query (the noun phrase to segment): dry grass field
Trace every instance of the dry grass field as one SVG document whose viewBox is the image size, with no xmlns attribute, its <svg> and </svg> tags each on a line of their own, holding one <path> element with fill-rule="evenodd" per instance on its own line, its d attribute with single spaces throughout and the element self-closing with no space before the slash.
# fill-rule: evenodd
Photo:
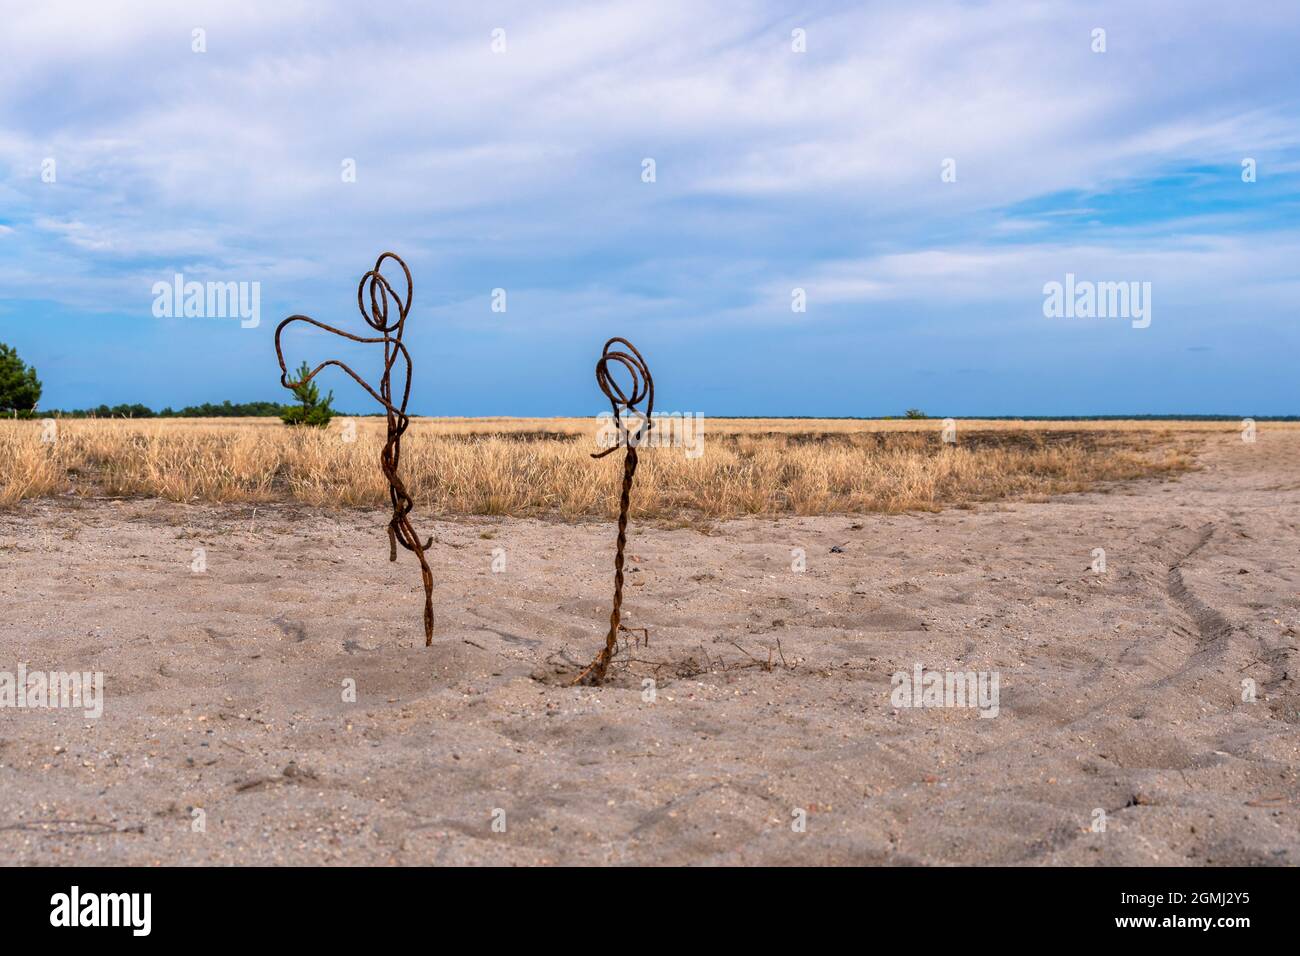
<svg viewBox="0 0 1300 956">
<path fill-rule="evenodd" d="M 644 449 L 632 508 L 636 517 L 688 521 L 758 515 L 925 511 L 1006 498 L 1032 498 L 1088 490 L 1099 483 L 1172 475 L 1191 468 L 1195 446 L 1207 434 L 1237 431 L 1234 423 L 959 421 L 954 444 L 942 441 L 940 420 L 709 420 L 682 442 Z M 0 507 L 43 496 L 158 497 L 178 502 L 249 503 L 293 501 L 313 506 L 371 506 L 385 502 L 388 488 L 376 464 L 385 433 L 381 418 L 336 419 L 329 429 L 289 429 L 275 419 L 60 420 L 53 432 L 39 421 L 0 421 Z M 610 515 L 620 468 L 592 462 L 600 425 L 592 419 L 416 419 L 403 446 L 402 475 L 424 514 L 580 517 Z M 660 435 L 684 435 L 665 419 Z"/>
</svg>

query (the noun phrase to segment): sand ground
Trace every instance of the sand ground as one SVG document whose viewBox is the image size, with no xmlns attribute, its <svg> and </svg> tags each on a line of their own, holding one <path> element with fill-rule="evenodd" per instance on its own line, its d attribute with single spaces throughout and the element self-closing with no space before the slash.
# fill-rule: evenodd
<svg viewBox="0 0 1300 956">
<path fill-rule="evenodd" d="M 1300 701 L 1296 687 L 1300 622 L 1300 432 L 1262 432 L 1256 445 L 1216 436 L 1203 448 L 1202 469 L 1171 482 L 1140 482 L 1098 493 L 921 515 L 798 518 L 717 523 L 711 533 L 633 525 L 627 623 L 648 628 L 651 641 L 601 689 L 564 684 L 601 644 L 611 595 L 612 525 L 481 519 L 414 523 L 434 537 L 436 644 L 423 647 L 418 567 L 407 553 L 390 565 L 381 512 L 179 505 L 155 501 L 34 501 L 0 514 L 0 669 L 103 671 L 104 716 L 62 710 L 0 709 L 0 859 L 26 864 L 530 863 L 897 864 L 1300 864 Z M 895 708 L 890 675 L 925 669 L 997 672 L 1000 695 L 996 718 L 968 708 Z M 1105 548 L 1106 572 L 1092 571 L 1093 548 Z M 806 572 L 794 571 L 793 548 L 806 553 Z M 641 682 L 657 674 L 653 701 Z M 207 571 L 191 571 L 201 547 Z M 1242 701 L 1247 678 L 1258 699 Z"/>
</svg>

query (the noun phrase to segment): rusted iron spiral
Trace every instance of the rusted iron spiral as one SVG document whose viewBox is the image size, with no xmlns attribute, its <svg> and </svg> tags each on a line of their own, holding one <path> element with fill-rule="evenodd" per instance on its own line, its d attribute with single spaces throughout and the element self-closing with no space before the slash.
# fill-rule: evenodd
<svg viewBox="0 0 1300 956">
<path fill-rule="evenodd" d="M 339 367 L 386 409 L 387 439 L 380 456 L 381 467 L 389 484 L 393 515 L 388 525 L 391 561 L 396 561 L 398 544 L 416 554 L 420 564 L 425 593 L 424 624 L 427 647 L 432 644 L 433 622 L 432 597 L 432 574 L 425 555 L 432 543 L 432 537 L 422 544 L 409 519 L 414 503 L 398 473 L 401 439 L 409 424 L 406 409 L 411 388 L 412 360 L 402 338 L 413 296 L 413 284 L 410 270 L 398 255 L 385 251 L 378 258 L 373 269 L 364 274 L 358 286 L 357 305 L 367 325 L 380 334 L 376 337 L 359 336 L 325 324 L 305 315 L 292 315 L 281 322 L 275 331 L 275 348 L 282 373 L 281 385 L 291 390 L 311 381 L 326 366 Z M 384 345 L 384 367 L 378 390 L 372 387 L 345 363 L 334 359 L 322 362 L 300 381 L 289 381 L 281 343 L 282 331 L 293 322 L 304 322 L 352 341 Z M 402 269 L 406 285 L 405 297 L 401 296 L 381 271 L 385 261 L 391 259 Z M 392 403 L 391 372 L 400 354 L 405 364 L 405 379 L 399 404 Z M 390 297 L 397 310 L 396 320 L 389 324 Z"/>
<path fill-rule="evenodd" d="M 592 663 L 578 675 L 574 683 L 601 684 L 616 647 L 620 624 L 624 579 L 623 568 L 630 495 L 638 460 L 638 447 L 653 426 L 654 384 L 646 362 L 637 349 L 627 339 L 616 337 L 608 340 L 596 365 L 597 384 L 610 401 L 621 444 L 626 448 L 617 528 L 614 599 L 605 646 Z M 620 385 L 611 368 L 611 362 L 620 365 L 630 375 L 630 388 L 625 391 Z M 632 433 L 622 419 L 625 412 L 640 418 L 641 422 Z M 618 442 L 605 451 L 593 453 L 591 457 L 598 459 L 610 454 L 619 447 Z M 644 412 L 637 408 L 644 401 Z M 627 351 L 619 350 L 616 346 L 625 346 Z"/>
</svg>

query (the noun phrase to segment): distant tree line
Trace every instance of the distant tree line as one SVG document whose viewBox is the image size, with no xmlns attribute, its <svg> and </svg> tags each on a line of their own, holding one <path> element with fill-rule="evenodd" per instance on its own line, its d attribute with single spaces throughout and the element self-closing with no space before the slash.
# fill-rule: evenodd
<svg viewBox="0 0 1300 956">
<path fill-rule="evenodd" d="M 322 398 L 314 381 L 295 386 L 292 390 L 300 404 L 291 405 L 262 401 L 258 402 L 236 403 L 226 400 L 219 404 L 205 403 L 176 410 L 168 407 L 156 412 L 142 403 L 110 405 L 103 404 L 91 409 L 45 410 L 38 412 L 31 410 L 17 412 L 17 417 L 46 417 L 124 419 L 178 418 L 277 417 L 289 425 L 327 426 L 336 411 L 331 407 L 333 392 Z M 305 361 L 298 371 L 297 380 L 301 382 L 311 372 Z"/>
<path fill-rule="evenodd" d="M 85 409 L 51 409 L 39 411 L 39 417 L 100 418 L 130 418 L 137 419 L 160 418 L 281 417 L 289 406 L 267 401 L 236 403 L 226 400 L 220 404 L 208 403 L 185 407 L 178 410 L 168 407 L 156 412 L 148 406 L 139 403 L 131 404 L 106 405 Z"/>
</svg>

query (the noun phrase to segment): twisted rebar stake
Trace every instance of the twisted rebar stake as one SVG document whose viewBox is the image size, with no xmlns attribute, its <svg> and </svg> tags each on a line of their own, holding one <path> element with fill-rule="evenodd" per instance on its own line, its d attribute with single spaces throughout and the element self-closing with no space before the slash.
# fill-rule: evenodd
<svg viewBox="0 0 1300 956">
<path fill-rule="evenodd" d="M 653 426 L 654 384 L 645 361 L 637 349 L 627 339 L 616 337 L 608 340 L 596 365 L 596 378 L 599 386 L 611 403 L 615 424 L 626 448 L 616 542 L 614 599 L 605 646 L 592 663 L 575 678 L 574 684 L 583 683 L 595 685 L 602 683 L 616 647 L 620 623 L 624 579 L 623 568 L 630 494 L 638 461 L 637 447 Z M 622 420 L 623 409 L 641 415 L 635 406 L 645 400 L 644 420 L 631 436 Z M 630 394 L 623 391 L 610 371 L 609 362 L 620 363 L 631 376 Z M 616 444 L 604 451 L 591 454 L 592 458 L 599 459 L 617 450 L 620 445 Z M 628 351 L 610 351 L 614 345 L 626 346 Z"/>
<path fill-rule="evenodd" d="M 361 278 L 356 302 L 368 326 L 380 333 L 380 337 L 362 337 L 325 324 L 305 315 L 292 315 L 281 322 L 275 333 L 275 348 L 282 373 L 281 385 L 291 390 L 310 381 L 324 368 L 330 365 L 340 367 L 387 410 L 387 439 L 380 457 L 381 468 L 389 483 L 393 514 L 388 526 L 390 561 L 396 561 L 398 544 L 415 553 L 420 563 L 425 593 L 424 624 L 427 646 L 431 646 L 433 629 L 432 574 L 424 553 L 432 544 L 432 537 L 422 544 L 408 517 L 414 503 L 398 474 L 401 438 L 410 423 L 406 411 L 412 379 L 412 362 L 402 338 L 413 295 L 413 284 L 410 271 L 402 259 L 392 252 L 383 252 L 374 267 Z M 384 371 L 377 391 L 340 360 L 328 360 L 321 363 L 300 381 L 289 382 L 281 343 L 281 332 L 295 321 L 302 321 L 355 342 L 384 344 Z M 403 271 L 408 289 L 404 300 L 380 272 L 386 259 L 392 259 Z M 405 361 L 406 377 L 399 406 L 392 403 L 391 372 L 399 354 Z M 388 325 L 389 295 L 397 306 L 399 316 L 392 325 Z M 370 309 L 368 313 L 363 298 L 368 286 Z"/>
</svg>

